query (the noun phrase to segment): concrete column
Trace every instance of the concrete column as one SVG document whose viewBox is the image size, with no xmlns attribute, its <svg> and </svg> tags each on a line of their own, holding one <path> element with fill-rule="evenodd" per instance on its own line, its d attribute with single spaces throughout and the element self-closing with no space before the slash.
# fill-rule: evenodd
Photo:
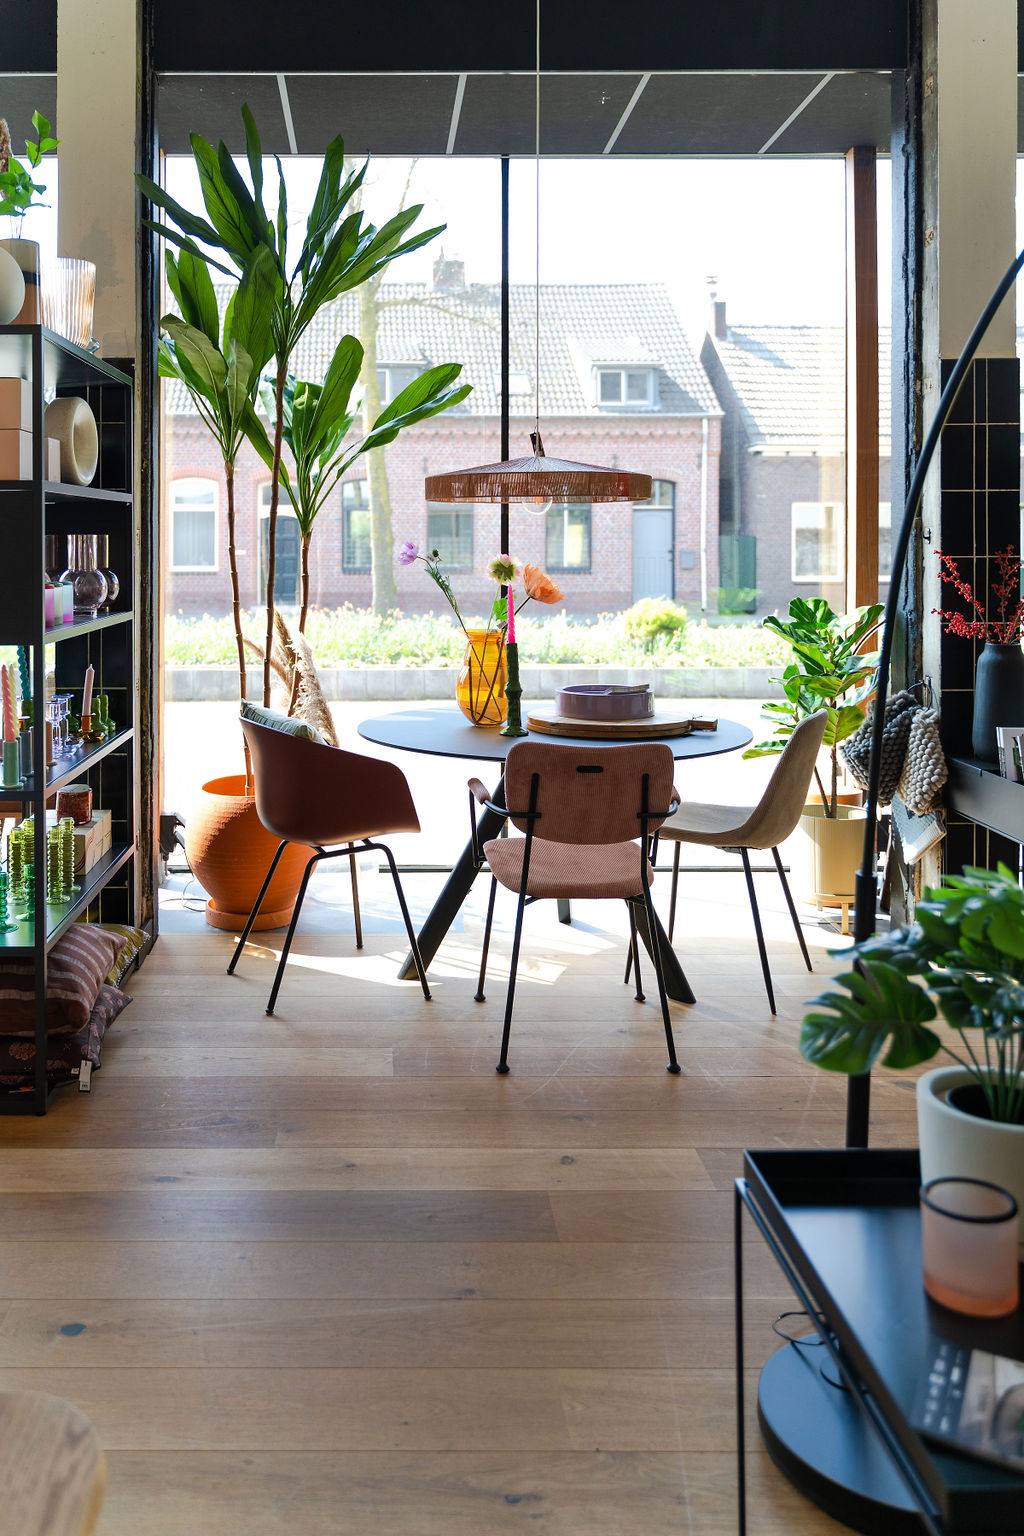
<svg viewBox="0 0 1024 1536">
<path fill-rule="evenodd" d="M 921 322 L 924 425 L 930 423 L 943 384 L 987 300 L 1015 254 L 1015 181 L 1017 134 L 1017 0 L 924 0 L 922 97 L 924 261 Z M 1016 358 L 1014 297 L 1012 290 L 986 334 L 942 438 L 939 470 L 931 476 L 922 513 L 922 643 L 924 671 L 941 690 L 942 729 L 947 752 L 969 757 L 974 671 L 981 643 L 942 635 L 933 609 L 953 605 L 952 589 L 939 585 L 936 549 L 954 556 L 982 604 L 988 596 L 992 553 L 1020 541 L 1019 369 Z M 946 868 L 993 863 L 1010 849 L 983 830 L 951 818 L 945 853 Z"/>
<path fill-rule="evenodd" d="M 94 333 L 104 357 L 135 358 L 138 308 L 135 175 L 138 126 L 140 37 L 138 0 L 57 0 L 57 130 L 62 142 L 58 151 L 59 171 L 58 247 L 60 254 L 90 259 L 98 268 Z"/>
</svg>

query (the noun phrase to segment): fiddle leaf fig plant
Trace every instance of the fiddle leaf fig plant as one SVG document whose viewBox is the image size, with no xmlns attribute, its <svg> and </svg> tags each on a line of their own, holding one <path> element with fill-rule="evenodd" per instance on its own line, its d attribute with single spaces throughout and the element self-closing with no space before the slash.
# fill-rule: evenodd
<svg viewBox="0 0 1024 1536">
<path fill-rule="evenodd" d="M 838 616 L 823 598 L 793 599 L 786 622 L 771 614 L 763 620 L 763 625 L 791 644 L 795 658 L 774 681 L 781 684 L 785 701 L 765 703 L 761 714 L 776 727 L 773 736 L 745 750 L 745 759 L 781 753 L 798 723 L 825 708 L 829 711 L 822 744 L 829 754 L 830 782 L 828 793 L 816 766 L 815 775 L 826 816 L 836 818 L 838 795 L 838 744 L 854 733 L 864 722 L 866 702 L 874 695 L 878 652 L 863 653 L 860 648 L 878 628 L 883 604 L 867 605 L 846 616 Z"/>
<path fill-rule="evenodd" d="M 813 999 L 802 1025 L 800 1051 L 808 1061 L 827 1070 L 856 1075 L 868 1072 L 879 1058 L 884 1066 L 901 1069 L 929 1060 L 943 1049 L 970 1072 L 983 1095 L 991 1120 L 1024 1125 L 1024 894 L 1014 873 L 1002 864 L 994 871 L 971 866 L 962 876 L 947 875 L 941 887 L 928 889 L 916 907 L 914 924 L 873 938 L 842 953 L 855 957 L 856 969 L 835 978 L 842 991 L 828 991 Z M 961 1051 L 946 1045 L 928 1025 L 941 1015 L 961 1039 Z"/>
</svg>

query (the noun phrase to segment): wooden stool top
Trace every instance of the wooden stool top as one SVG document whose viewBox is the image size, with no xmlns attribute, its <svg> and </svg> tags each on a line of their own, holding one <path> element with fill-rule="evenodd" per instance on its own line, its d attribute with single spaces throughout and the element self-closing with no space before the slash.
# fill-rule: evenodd
<svg viewBox="0 0 1024 1536">
<path fill-rule="evenodd" d="M 82 1411 L 60 1398 L 39 1392 L 0 1392 L 0 1486 L 3 1490 L 3 1536 L 91 1536 L 98 1518 L 105 1484 L 105 1458 L 94 1425 Z"/>
</svg>

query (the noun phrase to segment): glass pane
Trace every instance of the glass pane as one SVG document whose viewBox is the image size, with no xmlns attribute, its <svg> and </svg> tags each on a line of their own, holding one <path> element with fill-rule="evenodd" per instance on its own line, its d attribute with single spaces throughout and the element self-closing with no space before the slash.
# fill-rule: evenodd
<svg viewBox="0 0 1024 1536">
<path fill-rule="evenodd" d="M 549 569 L 571 569 L 588 570 L 590 566 L 590 533 L 591 509 L 589 504 L 563 504 L 549 508 L 547 515 L 546 546 L 546 562 Z"/>
<path fill-rule="evenodd" d="M 622 396 L 622 377 L 619 372 L 605 370 L 599 374 L 599 398 L 602 403 L 620 403 Z"/>
<path fill-rule="evenodd" d="M 437 550 L 442 564 L 449 567 L 470 569 L 473 563 L 473 510 L 460 510 L 443 504 L 428 504 L 427 523 L 427 546 L 430 551 Z"/>
<path fill-rule="evenodd" d="M 215 521 L 210 511 L 202 508 L 186 507 L 175 507 L 172 520 L 173 536 L 172 562 L 175 566 L 212 568 L 215 564 Z"/>
<path fill-rule="evenodd" d="M 371 567 L 370 526 L 369 510 L 364 506 L 344 507 L 343 518 L 343 568 L 347 571 L 368 571 Z"/>
<path fill-rule="evenodd" d="M 794 503 L 792 508 L 793 550 L 793 580 L 799 581 L 839 580 L 842 568 L 842 535 L 841 508 L 835 504 Z"/>
<path fill-rule="evenodd" d="M 369 504 L 368 495 L 368 481 L 364 479 L 355 479 L 342 484 L 342 499 L 343 509 L 352 510 L 359 508 L 368 508 Z"/>
<path fill-rule="evenodd" d="M 891 571 L 891 504 L 887 502 L 879 503 L 879 581 L 888 581 Z"/>
<path fill-rule="evenodd" d="M 627 375 L 627 400 L 632 403 L 647 403 L 650 397 L 649 374 L 645 371 L 635 372 L 631 371 Z"/>
</svg>

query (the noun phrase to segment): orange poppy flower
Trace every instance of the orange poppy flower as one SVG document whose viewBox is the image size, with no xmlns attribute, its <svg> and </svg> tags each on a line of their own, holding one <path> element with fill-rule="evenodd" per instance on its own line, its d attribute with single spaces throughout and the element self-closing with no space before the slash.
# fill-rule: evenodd
<svg viewBox="0 0 1024 1536">
<path fill-rule="evenodd" d="M 523 583 L 528 597 L 549 605 L 559 602 L 564 596 L 561 588 L 543 571 L 539 567 L 528 563 L 523 567 Z"/>
</svg>

